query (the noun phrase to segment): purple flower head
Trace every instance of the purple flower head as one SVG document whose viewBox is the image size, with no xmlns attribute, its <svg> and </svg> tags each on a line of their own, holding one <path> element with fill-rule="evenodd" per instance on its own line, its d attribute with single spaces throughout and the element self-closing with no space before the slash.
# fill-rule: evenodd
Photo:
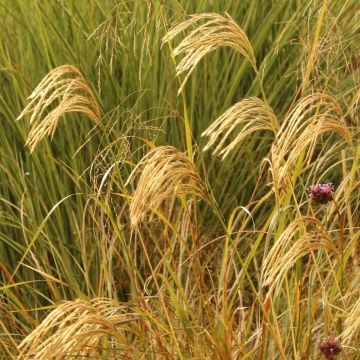
<svg viewBox="0 0 360 360">
<path fill-rule="evenodd" d="M 323 184 L 318 184 L 310 186 L 307 190 L 308 190 L 309 196 L 312 201 L 317 204 L 325 204 L 330 201 L 333 200 L 334 188 L 333 184 L 331 183 L 327 183 Z"/>
<path fill-rule="evenodd" d="M 338 337 L 330 336 L 328 336 L 323 338 L 321 342 L 319 342 L 319 348 L 322 353 L 325 357 L 326 359 L 330 360 L 334 360 L 336 355 L 338 355 L 342 350 L 342 348 Z"/>
</svg>

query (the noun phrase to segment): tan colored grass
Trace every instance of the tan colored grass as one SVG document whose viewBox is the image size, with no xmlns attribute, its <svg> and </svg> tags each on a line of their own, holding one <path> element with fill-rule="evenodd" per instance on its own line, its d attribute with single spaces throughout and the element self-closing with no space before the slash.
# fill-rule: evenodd
<svg viewBox="0 0 360 360">
<path fill-rule="evenodd" d="M 230 47 L 237 51 L 247 58 L 254 67 L 256 62 L 253 50 L 250 42 L 246 34 L 227 13 L 225 17 L 215 13 L 194 14 L 187 20 L 174 27 L 163 38 L 163 44 L 171 40 L 182 32 L 197 25 L 181 42 L 174 50 L 174 56 L 184 55 L 182 59 L 176 67 L 177 75 L 187 73 L 179 90 L 179 94 L 183 89 L 187 80 L 201 59 L 207 54 L 221 47 Z M 205 22 L 199 25 L 203 21 Z"/>
<path fill-rule="evenodd" d="M 166 200 L 173 199 L 181 194 L 188 193 L 196 193 L 203 197 L 202 183 L 194 163 L 183 153 L 171 146 L 161 146 L 155 148 L 145 155 L 132 172 L 127 182 L 127 185 L 139 176 L 130 206 L 130 217 L 132 226 L 137 226 L 139 222 L 145 219 L 149 212 L 160 211 L 162 206 L 165 205 Z"/>
<path fill-rule="evenodd" d="M 305 156 L 303 164 L 306 165 L 311 161 L 317 141 L 322 134 L 329 132 L 333 132 L 337 133 L 351 146 L 352 140 L 351 134 L 343 120 L 343 115 L 340 107 L 334 98 L 326 94 L 320 93 L 316 93 L 302 98 L 294 108 L 283 121 L 271 150 L 270 154 L 271 160 L 271 170 L 276 191 L 282 186 L 287 186 L 291 175 L 294 169 L 295 163 L 304 150 L 307 150 Z"/>
<path fill-rule="evenodd" d="M 360 103 L 360 86 L 355 93 L 348 107 L 347 111 L 347 115 L 349 115 L 354 118 L 353 121 L 354 123 L 358 125 L 358 121 L 356 121 L 356 118 L 359 119 Z"/>
<path fill-rule="evenodd" d="M 52 359 L 75 358 L 98 358 L 102 355 L 106 354 L 103 350 L 104 346 L 111 350 L 108 354 L 113 354 L 126 346 L 126 341 L 122 330 L 130 323 L 140 318 L 133 313 L 128 312 L 128 308 L 113 300 L 103 299 L 94 299 L 90 301 L 77 300 L 64 302 L 55 309 L 51 311 L 38 327 L 31 332 L 19 345 L 20 353 L 18 358 L 23 360 L 32 359 L 45 360 Z"/>
<path fill-rule="evenodd" d="M 223 160 L 245 137 L 256 131 L 263 130 L 272 131 L 275 135 L 279 127 L 277 118 L 270 106 L 258 98 L 254 97 L 244 99 L 231 107 L 209 126 L 207 130 L 203 132 L 202 136 L 209 136 L 209 141 L 204 148 L 204 152 L 218 142 L 213 152 L 214 155 L 221 155 Z M 237 129 L 237 136 L 233 135 Z M 233 136 L 234 138 L 230 141 Z"/>
<path fill-rule="evenodd" d="M 82 75 L 75 67 L 68 65 L 64 65 L 54 69 L 48 74 L 44 78 L 38 85 L 29 97 L 30 102 L 21 113 L 17 119 L 18 120 L 29 114 L 30 116 L 30 130 L 26 142 L 32 152 L 40 141 L 46 136 L 53 137 L 59 120 L 62 116 L 68 113 L 75 112 L 83 114 L 96 123 L 100 124 L 100 110 L 93 94 Z"/>
<path fill-rule="evenodd" d="M 280 288 L 280 284 L 285 276 L 296 262 L 300 258 L 313 252 L 319 250 L 324 250 L 330 253 L 337 254 L 337 250 L 320 221 L 311 217 L 307 216 L 296 220 L 289 225 L 280 236 L 268 254 L 264 262 L 262 272 L 263 286 L 269 286 L 276 289 Z"/>
<path fill-rule="evenodd" d="M 345 329 L 341 336 L 343 340 L 344 343 L 351 345 L 352 343 L 356 343 L 359 344 L 360 338 L 360 296 L 358 299 L 352 307 L 350 312 L 347 317 L 344 323 L 344 327 Z M 357 293 L 359 296 L 359 291 Z"/>
</svg>

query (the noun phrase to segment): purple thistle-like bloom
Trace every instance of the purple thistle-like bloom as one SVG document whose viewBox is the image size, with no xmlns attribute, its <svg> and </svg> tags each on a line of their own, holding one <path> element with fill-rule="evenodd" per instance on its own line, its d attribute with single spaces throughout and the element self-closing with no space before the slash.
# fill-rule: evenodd
<svg viewBox="0 0 360 360">
<path fill-rule="evenodd" d="M 309 196 L 312 201 L 317 204 L 325 204 L 330 201 L 333 200 L 334 188 L 333 184 L 331 183 L 327 183 L 323 184 L 318 184 L 310 186 L 307 190 L 308 190 Z"/>
<path fill-rule="evenodd" d="M 342 350 L 342 348 L 338 337 L 330 336 L 328 336 L 323 338 L 321 342 L 319 344 L 319 348 L 322 353 L 325 357 L 326 359 L 330 360 L 334 360 L 336 355 L 338 355 Z"/>
</svg>

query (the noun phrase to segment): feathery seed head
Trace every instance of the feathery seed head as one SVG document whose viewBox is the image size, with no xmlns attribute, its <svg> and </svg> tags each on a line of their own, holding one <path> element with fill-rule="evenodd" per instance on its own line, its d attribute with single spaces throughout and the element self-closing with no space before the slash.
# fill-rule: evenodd
<svg viewBox="0 0 360 360">
<path fill-rule="evenodd" d="M 159 211 L 163 206 L 167 204 L 167 200 L 171 200 L 181 194 L 188 193 L 194 193 L 204 198 L 203 185 L 196 168 L 193 162 L 183 153 L 171 146 L 161 146 L 153 149 L 147 154 L 142 159 L 132 172 L 126 184 L 130 183 L 134 177 L 140 176 L 130 205 L 130 215 L 132 227 L 136 227 L 139 223 L 145 219 L 148 213 Z"/>
<path fill-rule="evenodd" d="M 198 26 L 188 34 L 185 38 L 174 50 L 174 56 L 185 55 L 176 67 L 177 75 L 183 73 L 187 73 L 183 82 L 179 90 L 180 93 L 190 75 L 200 60 L 207 54 L 221 47 L 225 46 L 230 47 L 239 52 L 249 60 L 251 64 L 255 67 L 256 62 L 254 53 L 250 42 L 246 34 L 227 13 L 225 17 L 215 13 L 205 13 L 201 14 L 196 14 L 192 16 L 188 20 L 181 23 L 169 31 L 163 38 L 163 44 L 171 40 L 183 31 L 197 24 L 201 21 L 205 21 L 205 23 Z"/>
<path fill-rule="evenodd" d="M 19 345 L 20 353 L 18 358 L 22 360 L 40 359 L 38 360 L 73 358 L 99 358 L 103 353 L 102 346 L 99 345 L 110 340 L 119 339 L 119 333 L 127 331 L 127 326 L 139 318 L 126 305 L 110 299 L 100 298 L 96 298 L 89 301 L 80 300 L 66 301 L 61 303 L 45 317 L 39 326 L 27 335 Z"/>
<path fill-rule="evenodd" d="M 255 97 L 251 97 L 242 100 L 231 107 L 209 126 L 207 130 L 202 133 L 202 136 L 209 136 L 209 141 L 203 150 L 205 151 L 218 142 L 213 151 L 214 155 L 222 155 L 222 160 L 246 137 L 256 131 L 263 130 L 272 131 L 275 135 L 279 127 L 277 118 L 270 106 L 260 99 Z M 233 137 L 232 141 L 226 145 L 226 141 Z"/>
<path fill-rule="evenodd" d="M 351 344 L 352 340 L 356 342 L 359 337 L 360 333 L 360 298 L 359 293 L 360 295 L 360 290 L 359 290 L 354 294 L 357 299 L 353 305 L 352 305 L 347 317 L 344 323 L 344 330 L 341 336 L 343 344 Z"/>
<path fill-rule="evenodd" d="M 302 152 L 307 148 L 304 164 L 309 164 L 313 156 L 318 140 L 323 134 L 331 132 L 339 134 L 350 146 L 352 143 L 352 137 L 350 132 L 343 120 L 343 114 L 340 106 L 336 100 L 329 95 L 322 93 L 316 93 L 302 98 L 290 113 L 285 117 L 277 134 L 276 141 L 273 143 L 271 151 L 271 171 L 273 176 L 275 191 L 286 185 L 290 175 L 293 170 L 297 160 Z"/>
<path fill-rule="evenodd" d="M 285 229 L 271 249 L 265 259 L 263 266 L 262 276 L 263 280 L 263 286 L 269 286 L 273 289 L 280 290 L 280 284 L 288 272 L 294 265 L 298 259 L 318 250 L 322 250 L 334 255 L 338 254 L 337 250 L 327 232 L 320 221 L 312 217 L 304 216 L 292 222 L 286 229 Z M 305 231 L 305 233 L 298 238 L 299 231 Z"/>
<path fill-rule="evenodd" d="M 30 130 L 26 142 L 32 153 L 36 146 L 46 135 L 52 138 L 55 132 L 59 118 L 68 113 L 73 112 L 81 113 L 98 124 L 100 123 L 100 110 L 94 96 L 82 75 L 77 69 L 69 65 L 64 65 L 51 70 L 38 85 L 29 97 L 30 102 L 21 113 L 17 119 L 18 120 L 22 118 L 27 114 L 31 114 L 30 119 Z"/>
</svg>

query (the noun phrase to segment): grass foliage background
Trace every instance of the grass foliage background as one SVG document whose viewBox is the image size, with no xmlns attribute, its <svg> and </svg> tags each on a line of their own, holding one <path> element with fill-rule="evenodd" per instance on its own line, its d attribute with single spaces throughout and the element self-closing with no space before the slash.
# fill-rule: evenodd
<svg viewBox="0 0 360 360">
<path fill-rule="evenodd" d="M 317 341 L 324 335 L 339 335 L 343 348 L 340 358 L 355 359 L 359 357 L 360 304 L 359 300 L 359 228 L 360 180 L 359 176 L 360 14 L 359 1 L 312 1 L 282 0 L 256 1 L 178 0 L 80 1 L 0 0 L 0 347 L 4 358 L 45 359 L 53 358 L 194 359 L 320 359 Z M 52 140 L 48 136 L 36 144 L 32 153 L 26 143 L 31 127 L 28 114 L 16 122 L 36 86 L 52 70 L 67 63 L 80 71 L 101 112 L 99 125 L 74 110 L 51 124 L 56 128 Z M 181 93 L 177 93 L 185 74 L 176 75 L 176 67 L 184 54 L 174 57 L 176 47 L 192 30 L 186 29 L 169 42 L 169 30 L 193 14 L 212 13 L 231 17 L 249 38 L 256 64 L 227 45 L 228 35 L 216 39 L 219 49 L 192 61 L 200 60 Z M 252 100 L 246 104 L 253 117 L 245 117 L 224 142 L 235 146 L 224 159 L 213 154 L 213 147 L 203 151 L 210 138 L 201 134 L 223 113 L 243 99 L 256 97 L 262 100 L 259 111 Z M 334 182 L 336 200 L 323 207 L 310 204 L 306 189 L 313 183 Z M 253 128 L 265 105 L 272 109 L 279 127 L 272 132 Z M 253 130 L 238 142 L 235 135 L 247 126 Z M 46 111 L 52 110 L 66 95 L 56 100 Z M 239 104 L 239 114 L 243 114 L 245 103 Z"/>
</svg>

